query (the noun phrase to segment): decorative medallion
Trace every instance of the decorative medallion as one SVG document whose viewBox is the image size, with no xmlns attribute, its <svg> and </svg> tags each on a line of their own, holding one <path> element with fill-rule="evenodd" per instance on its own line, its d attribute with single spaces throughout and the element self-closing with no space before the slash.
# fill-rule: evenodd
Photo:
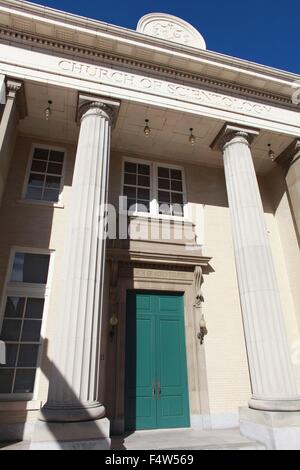
<svg viewBox="0 0 300 470">
<path fill-rule="evenodd" d="M 185 21 L 181 19 L 171 15 L 160 13 L 153 13 L 143 16 L 139 21 L 137 27 L 137 31 L 144 34 L 180 44 L 201 49 L 206 49 L 206 44 L 204 39 L 200 33 L 195 28 Z"/>
</svg>

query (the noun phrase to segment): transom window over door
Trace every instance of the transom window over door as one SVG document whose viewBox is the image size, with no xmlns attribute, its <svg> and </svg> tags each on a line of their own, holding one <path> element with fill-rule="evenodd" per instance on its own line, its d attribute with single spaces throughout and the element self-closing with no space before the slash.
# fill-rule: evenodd
<svg viewBox="0 0 300 470">
<path fill-rule="evenodd" d="M 131 213 L 148 213 L 152 215 L 163 215 L 181 217 L 185 217 L 186 200 L 184 176 L 184 172 L 181 167 L 155 163 L 149 163 L 132 159 L 125 159 L 123 169 L 123 184 L 122 193 L 127 199 L 127 210 Z"/>
<path fill-rule="evenodd" d="M 25 198 L 28 199 L 40 201 L 54 202 L 58 202 L 62 186 L 63 167 L 65 156 L 65 152 L 61 150 L 36 146 L 33 151 L 32 158 L 30 164 L 29 173 L 27 179 L 27 183 L 25 193 Z"/>
<path fill-rule="evenodd" d="M 50 254 L 15 252 L 13 263 L 5 294 L 4 309 L 2 319 L 0 339 L 6 343 L 6 364 L 0 366 L 0 394 L 33 394 L 35 379 L 41 345 L 41 326 L 43 316 L 50 258 Z"/>
</svg>

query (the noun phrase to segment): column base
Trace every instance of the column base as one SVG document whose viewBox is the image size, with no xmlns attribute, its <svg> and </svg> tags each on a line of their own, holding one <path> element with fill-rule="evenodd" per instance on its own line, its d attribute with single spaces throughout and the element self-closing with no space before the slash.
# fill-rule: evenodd
<svg viewBox="0 0 300 470">
<path fill-rule="evenodd" d="M 111 446 L 110 433 L 110 423 L 107 418 L 99 419 L 100 420 L 72 423 L 48 422 L 37 421 L 35 427 L 32 439 L 30 445 L 30 450 L 109 450 Z"/>
<path fill-rule="evenodd" d="M 286 411 L 288 412 L 261 411 L 248 408 L 239 408 L 240 431 L 242 435 L 250 439 L 255 440 L 265 445 L 268 450 L 300 450 L 300 412 Z"/>
<path fill-rule="evenodd" d="M 105 407 L 101 403 L 97 402 L 86 402 L 88 403 L 65 404 L 56 404 L 46 403 L 42 408 L 39 415 L 39 421 L 70 423 L 70 422 L 91 421 L 100 419 L 105 417 Z"/>
<path fill-rule="evenodd" d="M 264 411 L 279 412 L 296 412 L 300 411 L 300 397 L 296 397 L 293 399 L 289 399 L 283 400 L 279 399 L 275 400 L 269 399 L 261 399 L 253 397 L 249 401 L 249 408 L 256 410 Z"/>
</svg>

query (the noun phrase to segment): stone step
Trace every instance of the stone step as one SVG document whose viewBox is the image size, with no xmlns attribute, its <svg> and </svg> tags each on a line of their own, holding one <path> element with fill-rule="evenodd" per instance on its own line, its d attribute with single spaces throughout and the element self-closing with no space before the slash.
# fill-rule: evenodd
<svg viewBox="0 0 300 470">
<path fill-rule="evenodd" d="M 190 429 L 183 429 L 181 430 L 164 430 L 138 431 L 122 436 L 118 436 L 112 437 L 112 444 L 111 448 L 114 450 L 152 450 L 156 452 L 160 450 L 178 451 L 199 450 L 265 450 L 264 445 L 241 436 L 238 429 L 212 430 L 198 431 Z"/>
<path fill-rule="evenodd" d="M 206 450 L 248 450 L 246 451 L 253 450 L 266 450 L 265 446 L 264 445 L 257 442 L 252 442 L 254 443 L 249 442 L 251 443 L 240 443 L 232 444 L 216 445 L 218 446 L 213 445 L 201 446 L 202 445 L 196 446 L 191 446 L 187 448 L 185 447 L 180 447 L 175 450 L 185 451 L 191 450 L 189 451 Z M 168 450 L 173 450 L 175 449 L 165 449 Z"/>
</svg>

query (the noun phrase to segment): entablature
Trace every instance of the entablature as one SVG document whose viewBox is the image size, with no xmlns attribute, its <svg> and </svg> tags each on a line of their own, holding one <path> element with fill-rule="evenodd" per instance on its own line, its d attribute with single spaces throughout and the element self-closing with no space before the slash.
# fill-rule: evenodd
<svg viewBox="0 0 300 470">
<path fill-rule="evenodd" d="M 179 44 L 98 21 L 89 19 L 16 0 L 0 1 L 0 36 L 16 43 L 26 43 L 32 46 L 46 50 L 58 50 L 64 53 L 71 54 L 79 59 L 84 57 L 104 63 L 118 64 L 136 71 L 141 70 L 158 73 L 168 77 L 195 83 L 201 86 L 266 102 L 271 102 L 280 106 L 298 109 L 296 105 L 292 103 L 292 96 L 295 84 L 300 78 L 298 75 L 278 70 L 213 52 Z"/>
</svg>

